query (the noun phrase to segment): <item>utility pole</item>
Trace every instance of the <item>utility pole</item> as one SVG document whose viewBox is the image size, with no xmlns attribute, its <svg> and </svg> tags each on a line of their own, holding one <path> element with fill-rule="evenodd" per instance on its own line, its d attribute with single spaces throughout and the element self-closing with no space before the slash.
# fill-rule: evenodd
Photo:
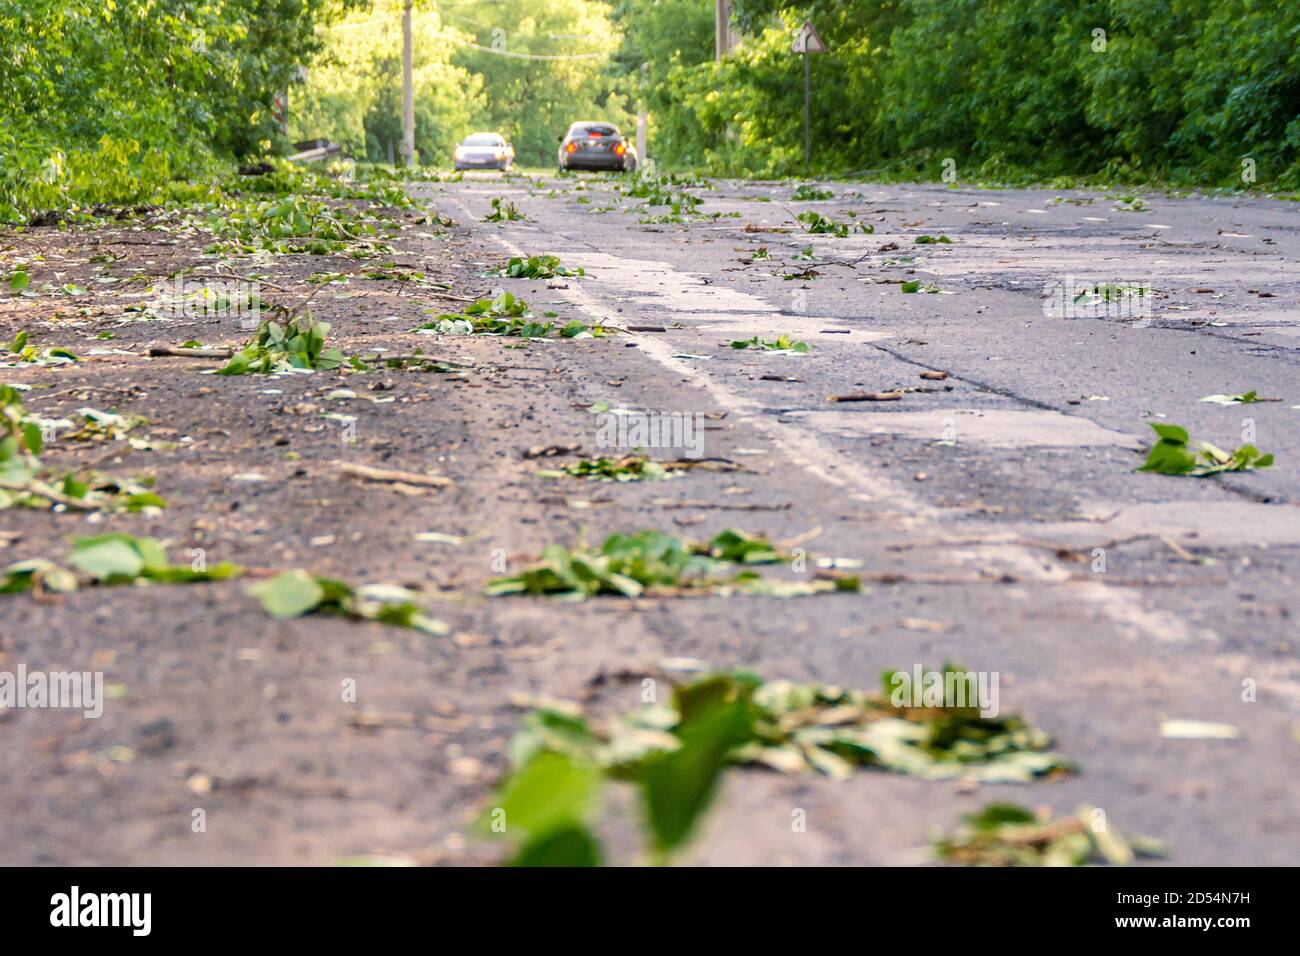
<svg viewBox="0 0 1300 956">
<path fill-rule="evenodd" d="M 408 167 L 415 166 L 414 129 L 413 62 L 412 11 L 412 0 L 405 0 L 403 19 L 403 130 L 402 157 Z"/>
<path fill-rule="evenodd" d="M 645 175 L 648 170 L 652 168 L 649 164 L 648 149 L 648 115 L 643 103 L 639 103 L 638 110 L 636 132 L 637 170 L 638 174 Z M 643 63 L 640 68 L 642 83 L 638 85 L 638 100 L 643 96 L 642 87 L 648 71 L 648 63 Z"/>
<path fill-rule="evenodd" d="M 715 0 L 715 60 L 721 61 L 730 48 L 730 26 L 731 0 Z"/>
</svg>

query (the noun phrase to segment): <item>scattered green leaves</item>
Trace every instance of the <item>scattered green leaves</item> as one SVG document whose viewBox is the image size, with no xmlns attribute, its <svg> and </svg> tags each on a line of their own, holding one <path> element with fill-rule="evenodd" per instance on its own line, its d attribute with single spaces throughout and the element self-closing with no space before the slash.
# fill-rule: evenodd
<svg viewBox="0 0 1300 956">
<path fill-rule="evenodd" d="M 791 195 L 791 200 L 796 202 L 807 201 L 822 201 L 834 199 L 834 192 L 829 189 L 823 189 L 810 184 L 800 184 Z"/>
<path fill-rule="evenodd" d="M 18 332 L 10 342 L 1 346 L 0 357 L 0 368 L 13 368 L 36 367 L 73 364 L 80 361 L 79 357 L 64 348 L 48 348 L 38 351 L 36 347 L 29 344 L 29 334 L 24 330 Z"/>
<path fill-rule="evenodd" d="M 228 200 L 213 208 L 206 221 L 207 228 L 225 241 L 210 246 L 212 252 L 254 253 L 260 250 L 281 254 L 307 254 L 324 255 L 348 251 L 356 255 L 373 255 L 389 251 L 387 246 L 377 241 L 379 233 L 373 218 L 362 212 L 343 205 L 334 205 L 299 194 L 288 193 L 269 200 Z"/>
</svg>

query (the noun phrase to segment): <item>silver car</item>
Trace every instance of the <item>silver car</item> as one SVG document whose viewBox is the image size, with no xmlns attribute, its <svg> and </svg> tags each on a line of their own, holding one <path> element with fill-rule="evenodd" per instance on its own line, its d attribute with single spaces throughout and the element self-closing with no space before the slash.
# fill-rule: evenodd
<svg viewBox="0 0 1300 956">
<path fill-rule="evenodd" d="M 457 171 L 469 169 L 498 169 L 504 171 L 510 169 L 514 159 L 514 148 L 501 135 L 494 133 L 473 133 L 457 145 L 454 152 L 454 167 Z"/>
</svg>

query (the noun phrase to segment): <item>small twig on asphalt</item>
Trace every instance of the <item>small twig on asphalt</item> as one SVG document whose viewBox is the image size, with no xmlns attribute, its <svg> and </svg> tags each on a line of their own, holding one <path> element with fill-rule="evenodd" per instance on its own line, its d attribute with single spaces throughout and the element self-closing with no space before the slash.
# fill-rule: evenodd
<svg viewBox="0 0 1300 956">
<path fill-rule="evenodd" d="M 425 289 L 425 294 L 429 296 L 461 302 L 474 303 L 479 299 L 454 294 L 447 292 L 442 292 Z"/>
<path fill-rule="evenodd" d="M 398 483 L 434 487 L 446 487 L 455 484 L 451 479 L 441 476 L 396 470 L 379 469 L 364 465 L 345 462 L 334 463 L 342 474 L 373 481 Z"/>
<path fill-rule="evenodd" d="M 720 502 L 696 500 L 679 500 L 659 498 L 652 500 L 651 504 L 665 510 L 722 510 L 745 511 L 787 511 L 793 506 L 788 502 L 770 505 L 751 503 L 741 503 L 733 504 Z"/>
<path fill-rule="evenodd" d="M 78 511 L 97 511 L 99 506 L 66 495 L 42 483 L 36 486 L 29 483 L 7 481 L 0 479 L 0 489 L 11 491 L 26 492 Z"/>
<path fill-rule="evenodd" d="M 889 391 L 887 392 L 874 392 L 852 393 L 828 396 L 827 401 L 832 403 L 851 402 L 870 402 L 899 401 L 903 396 L 903 391 Z"/>
<path fill-rule="evenodd" d="M 225 359 L 231 358 L 234 353 L 234 349 L 204 348 L 189 348 L 165 346 L 152 346 L 148 349 L 147 356 L 168 356 L 198 358 Z"/>
</svg>

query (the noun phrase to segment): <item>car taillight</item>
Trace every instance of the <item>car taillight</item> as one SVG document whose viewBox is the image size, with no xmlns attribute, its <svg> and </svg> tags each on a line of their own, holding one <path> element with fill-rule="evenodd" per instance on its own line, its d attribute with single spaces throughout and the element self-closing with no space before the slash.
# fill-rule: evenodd
<svg viewBox="0 0 1300 956">
<path fill-rule="evenodd" d="M 565 151 L 569 153 L 574 153 L 577 149 L 576 143 L 571 141 L 565 147 Z"/>
<path fill-rule="evenodd" d="M 598 131 L 589 131 L 587 135 L 591 138 L 601 138 L 604 134 Z"/>
<path fill-rule="evenodd" d="M 615 145 L 614 150 L 616 154 L 621 156 L 626 153 L 626 145 L 622 142 L 620 142 Z"/>
</svg>

